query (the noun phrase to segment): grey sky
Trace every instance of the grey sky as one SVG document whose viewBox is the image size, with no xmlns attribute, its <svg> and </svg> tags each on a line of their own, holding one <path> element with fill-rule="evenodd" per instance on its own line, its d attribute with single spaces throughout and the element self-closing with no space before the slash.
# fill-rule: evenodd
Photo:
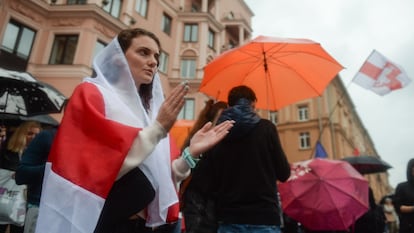
<svg viewBox="0 0 414 233">
<path fill-rule="evenodd" d="M 397 0 L 393 1 L 383 0 L 311 0 L 244 0 L 255 14 L 252 21 L 253 37 L 260 35 L 294 38 L 307 38 L 320 43 L 325 49 L 329 53 L 346 68 L 339 73 L 353 101 L 357 112 L 370 135 L 380 156 L 394 167 L 389 170 L 391 185 L 395 187 L 398 183 L 406 180 L 406 165 L 409 159 L 414 157 L 414 62 L 414 30 L 412 26 L 413 18 L 414 0 Z M 406 87 L 392 92 L 382 97 L 351 82 L 354 76 L 374 48 L 389 59 L 403 68 L 413 82 Z"/>
</svg>

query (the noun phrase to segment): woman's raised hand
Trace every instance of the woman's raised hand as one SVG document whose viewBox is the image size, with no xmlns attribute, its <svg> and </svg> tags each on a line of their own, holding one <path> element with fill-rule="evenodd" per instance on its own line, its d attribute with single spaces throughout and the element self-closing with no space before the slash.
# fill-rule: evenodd
<svg viewBox="0 0 414 233">
<path fill-rule="evenodd" d="M 187 84 L 188 83 L 182 83 L 174 88 L 168 97 L 165 99 L 160 108 L 156 119 L 166 131 L 167 133 L 171 129 L 176 120 L 179 113 L 185 102 L 184 97 L 188 92 L 189 88 Z"/>
</svg>

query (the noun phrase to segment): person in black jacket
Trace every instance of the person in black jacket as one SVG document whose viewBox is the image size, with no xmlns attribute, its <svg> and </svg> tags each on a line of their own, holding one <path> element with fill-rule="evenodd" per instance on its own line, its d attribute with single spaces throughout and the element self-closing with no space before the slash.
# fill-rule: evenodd
<svg viewBox="0 0 414 233">
<path fill-rule="evenodd" d="M 399 228 L 399 233 L 414 233 L 414 158 L 409 160 L 407 167 L 407 181 L 400 183 L 397 185 L 393 201 L 396 210 L 399 216 L 400 223 Z"/>
<path fill-rule="evenodd" d="M 290 177 L 290 166 L 280 142 L 276 126 L 268 120 L 260 118 L 255 111 L 256 96 L 253 90 L 246 86 L 239 86 L 234 88 L 229 92 L 228 99 L 229 108 L 223 111 L 219 121 L 232 120 L 236 121 L 226 138 L 206 153 L 207 159 L 211 160 L 213 176 L 211 191 L 216 197 L 216 216 L 219 224 L 218 233 L 236 232 L 241 233 L 265 232 L 280 232 L 280 209 L 278 205 L 276 181 L 284 182 Z"/>
<path fill-rule="evenodd" d="M 369 208 L 367 212 L 359 218 L 356 221 L 353 226 L 351 226 L 350 232 L 359 233 L 383 233 L 385 229 L 385 216 L 383 210 L 383 208 L 375 202 L 373 191 L 371 187 L 369 187 L 368 197 L 369 203 Z"/>
</svg>

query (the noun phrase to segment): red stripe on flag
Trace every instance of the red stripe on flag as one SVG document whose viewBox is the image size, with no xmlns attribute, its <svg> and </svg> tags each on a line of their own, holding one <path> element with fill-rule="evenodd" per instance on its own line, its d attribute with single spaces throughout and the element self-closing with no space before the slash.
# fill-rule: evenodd
<svg viewBox="0 0 414 233">
<path fill-rule="evenodd" d="M 49 159 L 52 163 L 52 170 L 65 179 L 105 199 L 109 192 L 131 145 L 138 133 L 140 129 L 127 126 L 105 118 L 105 111 L 104 102 L 101 93 L 95 85 L 88 83 L 83 83 L 76 88 L 65 110 L 65 113 L 50 152 Z"/>
<path fill-rule="evenodd" d="M 391 70 L 386 76 L 390 81 L 388 85 L 387 86 L 392 90 L 398 89 L 402 88 L 402 83 L 396 77 L 402 73 L 400 69 L 395 65 L 389 62 L 387 62 L 385 66 L 387 68 L 391 69 Z"/>
<path fill-rule="evenodd" d="M 367 61 L 366 60 L 360 70 L 360 72 L 370 77 L 375 80 L 377 80 L 382 71 L 382 69 Z"/>
</svg>

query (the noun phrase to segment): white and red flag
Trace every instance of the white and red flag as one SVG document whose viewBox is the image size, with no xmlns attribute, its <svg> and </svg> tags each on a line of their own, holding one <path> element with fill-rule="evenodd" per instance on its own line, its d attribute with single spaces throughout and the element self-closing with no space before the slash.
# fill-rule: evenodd
<svg viewBox="0 0 414 233">
<path fill-rule="evenodd" d="M 354 77 L 353 82 L 382 96 L 390 92 L 404 87 L 408 85 L 412 81 L 410 79 L 402 68 L 391 61 L 377 51 L 373 50 L 358 72 Z"/>
<path fill-rule="evenodd" d="M 71 97 L 53 143 L 46 165 L 38 218 L 36 228 L 36 233 L 93 233 L 97 227 L 98 221 L 111 189 L 114 183 L 128 171 L 123 168 L 132 167 L 138 167 L 149 181 L 155 192 L 154 196 L 149 204 L 145 203 L 147 211 L 146 225 L 150 227 L 157 227 L 167 222 L 169 208 L 176 205 L 178 201 L 175 185 L 172 181 L 171 172 L 169 137 L 159 138 L 136 139 L 144 130 L 154 126 L 159 109 L 164 99 L 160 77 L 156 73 L 152 85 L 151 111 L 146 111 L 139 96 L 126 59 L 116 38 L 95 57 L 94 63 L 95 77 L 89 77 L 76 87 Z M 130 203 L 141 201 L 138 197 Z M 139 152 L 146 156 L 136 156 Z"/>
</svg>

